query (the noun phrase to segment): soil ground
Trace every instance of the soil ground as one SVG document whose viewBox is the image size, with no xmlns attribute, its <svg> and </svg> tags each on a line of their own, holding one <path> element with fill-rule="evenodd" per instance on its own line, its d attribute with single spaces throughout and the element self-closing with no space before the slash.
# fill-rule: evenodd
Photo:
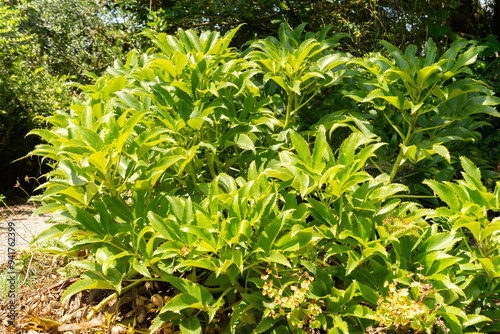
<svg viewBox="0 0 500 334">
<path fill-rule="evenodd" d="M 152 321 L 157 315 L 165 299 L 172 293 L 170 287 L 147 282 L 140 282 L 117 300 L 111 296 L 114 291 L 98 289 L 79 292 L 75 294 L 65 302 L 61 304 L 61 298 L 64 293 L 74 282 L 78 281 L 81 271 L 70 268 L 67 264 L 84 258 L 87 253 L 83 252 L 81 258 L 59 257 L 30 249 L 30 242 L 38 234 L 51 226 L 50 215 L 32 216 L 35 206 L 27 204 L 18 204 L 7 207 L 0 205 L 0 334 L 13 333 L 33 334 L 40 333 L 62 333 L 66 334 L 93 333 L 104 333 L 121 334 L 130 333 L 147 334 Z M 9 237 L 14 239 L 16 255 L 13 262 L 9 262 Z M 156 333 L 161 334 L 174 334 L 173 329 L 167 324 Z M 15 315 L 15 328 L 9 325 L 10 315 Z M 8 280 L 13 276 L 15 280 Z M 94 313 L 93 308 L 98 308 Z M 14 264 L 14 270 L 10 267 Z"/>
</svg>

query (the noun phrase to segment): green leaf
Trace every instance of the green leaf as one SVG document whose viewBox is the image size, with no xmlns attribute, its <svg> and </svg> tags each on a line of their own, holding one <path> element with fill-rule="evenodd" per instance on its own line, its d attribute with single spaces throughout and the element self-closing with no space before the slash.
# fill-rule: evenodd
<svg viewBox="0 0 500 334">
<path fill-rule="evenodd" d="M 255 153 L 256 153 L 255 147 L 254 143 L 248 135 L 242 133 L 235 135 L 235 143 L 241 148 L 245 150 L 250 150 Z"/>
<path fill-rule="evenodd" d="M 127 92 L 121 91 L 115 93 L 125 104 L 131 108 L 137 110 L 135 111 L 139 111 L 143 109 L 142 105 L 137 98 L 136 98 L 131 94 Z"/>
<path fill-rule="evenodd" d="M 85 228 L 100 235 L 104 235 L 105 234 L 101 226 L 94 216 L 93 216 L 82 208 L 72 205 L 68 204 L 66 207 L 71 215 L 72 220 L 80 224 Z"/>
<path fill-rule="evenodd" d="M 467 315 L 467 320 L 462 324 L 464 328 L 483 322 L 489 322 L 493 321 L 489 318 L 483 315 L 482 315 L 471 314 Z"/>
<path fill-rule="evenodd" d="M 480 258 L 478 259 L 482 267 L 486 272 L 490 278 L 499 278 L 500 276 L 500 268 L 494 264 L 490 258 Z"/>
<path fill-rule="evenodd" d="M 253 311 L 252 306 L 249 301 L 244 298 L 239 302 L 233 304 L 233 311 L 231 317 L 230 325 L 231 333 L 234 333 L 237 327 L 240 323 L 247 324 L 255 324 L 256 322 L 255 316 Z"/>
<path fill-rule="evenodd" d="M 352 316 L 356 318 L 362 318 L 366 319 L 375 320 L 377 319 L 376 313 L 371 309 L 365 306 L 361 305 L 356 305 L 346 309 L 346 310 L 341 313 L 346 316 Z"/>
<path fill-rule="evenodd" d="M 300 90 L 301 80 L 295 80 L 291 83 L 290 88 L 291 90 L 298 95 L 302 94 L 300 92 Z"/>
<path fill-rule="evenodd" d="M 205 228 L 197 226 L 189 225 L 185 225 L 181 226 L 180 231 L 194 235 L 200 238 L 208 244 L 212 249 L 211 251 L 215 252 L 216 243 L 214 238 L 212 234 Z"/>
<path fill-rule="evenodd" d="M 101 138 L 96 132 L 89 129 L 78 126 L 73 124 L 68 127 L 69 129 L 74 131 L 79 135 L 81 136 L 84 141 L 92 147 L 96 151 L 100 151 L 104 148 L 105 144 Z"/>
<path fill-rule="evenodd" d="M 370 194 L 370 199 L 376 200 L 383 199 L 387 198 L 399 192 L 408 191 L 408 189 L 406 186 L 399 184 L 389 184 L 389 185 L 379 188 L 375 189 L 371 195 Z"/>
<path fill-rule="evenodd" d="M 196 301 L 200 302 L 200 305 L 208 306 L 213 300 L 213 296 L 212 295 L 207 288 L 199 284 L 195 283 L 183 278 L 173 276 L 165 273 L 161 273 L 164 280 L 170 283 L 177 289 L 185 294 L 189 295 L 189 297 L 193 297 Z M 191 300 L 187 298 L 182 297 L 186 300 Z"/>
<path fill-rule="evenodd" d="M 276 250 L 272 250 L 267 259 L 271 262 L 281 264 L 287 267 L 291 268 L 291 266 L 287 258 L 280 253 L 280 252 Z"/>
<path fill-rule="evenodd" d="M 293 210 L 288 210 L 281 213 L 278 217 L 274 219 L 272 223 L 267 226 L 261 234 L 258 239 L 258 245 L 263 249 L 266 254 L 270 254 L 273 245 L 276 238 L 285 224 L 285 222 L 291 214 L 292 214 Z"/>
<path fill-rule="evenodd" d="M 106 258 L 103 262 L 102 265 L 102 271 L 104 275 L 108 275 L 108 270 L 110 267 L 114 267 L 114 262 L 118 262 L 117 260 L 125 257 L 129 257 L 133 256 L 133 254 L 127 251 L 123 251 L 118 254 L 115 254 Z M 122 265 L 129 262 L 128 261 L 127 262 L 121 261 Z"/>
<path fill-rule="evenodd" d="M 90 155 L 88 158 L 89 163 L 95 167 L 105 176 L 107 175 L 107 169 L 108 171 L 107 164 L 107 157 L 105 153 L 101 151 L 99 151 Z"/>
<path fill-rule="evenodd" d="M 92 289 L 108 289 L 115 290 L 114 286 L 104 280 L 93 277 L 86 278 L 80 279 L 68 287 L 61 297 L 61 302 L 63 303 L 67 301 L 72 296 L 77 293 L 81 291 Z"/>
<path fill-rule="evenodd" d="M 436 181 L 432 180 L 426 180 L 422 182 L 429 186 L 439 197 L 443 201 L 454 211 L 460 211 L 460 204 L 457 197 L 454 192 L 453 189 L 446 185 Z"/>
<path fill-rule="evenodd" d="M 337 225 L 338 223 L 338 219 L 332 214 L 331 210 L 322 203 L 315 200 L 311 197 L 308 197 L 307 200 L 309 202 L 319 215 L 319 217 L 315 217 L 316 219 L 320 219 L 321 220 L 332 227 Z"/>
<path fill-rule="evenodd" d="M 198 334 L 202 333 L 202 329 L 199 320 L 196 316 L 190 316 L 190 317 L 183 319 L 180 323 L 180 328 L 182 333 L 185 334 Z"/>
<path fill-rule="evenodd" d="M 133 263 L 133 268 L 139 273 L 145 277 L 147 277 L 151 278 L 151 275 L 146 265 L 138 260 L 137 258 L 134 258 Z"/>
<path fill-rule="evenodd" d="M 376 306 L 379 298 L 380 298 L 379 294 L 373 289 L 370 287 L 361 283 L 358 283 L 358 291 L 359 291 L 362 298 L 371 303 L 371 306 Z"/>
<path fill-rule="evenodd" d="M 173 312 L 177 312 L 186 309 L 194 308 L 199 309 L 204 309 L 203 304 L 196 298 L 186 293 L 180 293 L 172 298 L 172 299 L 161 308 L 160 314 L 169 311 Z"/>
<path fill-rule="evenodd" d="M 198 36 L 194 30 L 193 30 L 190 29 L 185 31 L 185 36 L 187 36 L 189 41 L 192 46 L 196 51 L 201 52 L 202 50 L 202 48 L 199 37 Z M 178 29 L 181 30 L 183 29 Z"/>
<path fill-rule="evenodd" d="M 155 230 L 162 235 L 165 239 L 175 241 L 181 241 L 184 245 L 186 241 L 181 233 L 179 226 L 177 222 L 168 221 L 168 222 L 155 213 L 149 211 L 147 215 L 149 221 Z"/>
<path fill-rule="evenodd" d="M 211 271 L 216 272 L 218 268 L 215 265 L 211 259 L 207 258 L 200 258 L 202 259 L 190 260 L 183 260 L 180 264 L 175 267 L 175 270 L 182 268 L 190 267 L 199 268 L 205 269 Z"/>
<path fill-rule="evenodd" d="M 476 60 L 479 53 L 486 48 L 488 47 L 485 46 L 476 46 L 478 47 L 473 47 L 468 50 L 465 52 L 459 55 L 454 65 L 450 70 L 450 71 L 454 72 L 459 70 L 462 66 L 467 66 L 474 63 Z"/>
<path fill-rule="evenodd" d="M 452 313 L 448 313 L 444 311 L 442 312 L 436 312 L 439 314 L 445 319 L 445 324 L 450 328 L 452 333 L 457 334 L 463 334 L 463 328 L 461 324 L 456 315 Z"/>
<path fill-rule="evenodd" d="M 340 333 L 346 334 L 350 334 L 349 328 L 347 322 L 343 320 L 341 316 L 336 314 L 330 317 L 334 318 L 333 319 L 333 325 L 334 327 L 329 330 L 327 334 L 342 334 Z"/>
<path fill-rule="evenodd" d="M 279 318 L 275 319 L 271 317 L 263 317 L 261 321 L 254 330 L 253 333 L 260 334 L 258 333 L 263 333 L 270 329 L 274 324 L 280 320 Z"/>
<path fill-rule="evenodd" d="M 439 67 L 435 65 L 431 65 L 433 66 L 427 66 L 419 70 L 417 76 L 417 86 L 422 90 L 426 88 L 424 85 L 426 81 L 431 75 L 437 71 L 441 71 Z"/>
<path fill-rule="evenodd" d="M 421 246 L 421 249 L 426 252 L 429 252 L 447 249 L 451 247 L 462 239 L 461 237 L 457 237 L 455 233 L 449 232 L 440 233 L 435 235 L 431 235 L 427 240 L 425 240 Z"/>
<path fill-rule="evenodd" d="M 131 213 L 130 208 L 119 199 L 105 194 L 102 198 L 104 203 L 105 203 L 106 207 L 109 211 L 114 217 L 118 217 L 125 222 L 129 223 L 135 220 L 132 211 Z"/>
<path fill-rule="evenodd" d="M 181 224 L 183 223 L 184 214 L 185 206 L 186 206 L 184 201 L 180 198 L 173 196 L 167 196 L 167 200 L 169 201 L 171 210 L 175 217 L 178 223 Z M 189 222 L 184 222 L 185 224 Z"/>
<path fill-rule="evenodd" d="M 404 59 L 404 57 L 400 49 L 391 44 L 386 41 L 380 41 L 379 43 L 383 45 L 391 54 L 395 60 L 396 61 L 396 65 L 401 69 L 409 68 L 410 66 L 406 59 Z"/>
<path fill-rule="evenodd" d="M 471 162 L 468 158 L 464 157 L 460 157 L 460 160 L 463 168 L 466 174 L 472 178 L 476 182 L 481 184 L 481 173 L 479 168 L 475 166 L 475 164 Z"/>
<path fill-rule="evenodd" d="M 78 228 L 71 225 L 61 223 L 56 225 L 51 226 L 43 231 L 35 237 L 32 243 L 35 244 L 43 241 L 62 236 L 63 235 L 68 235 L 70 234 L 70 230 L 78 231 Z"/>
<path fill-rule="evenodd" d="M 441 145 L 433 145 L 432 148 L 432 150 L 436 152 L 439 155 L 443 157 L 450 163 L 450 158 L 451 160 L 450 154 L 448 150 L 445 146 Z"/>
<path fill-rule="evenodd" d="M 302 161 L 305 165 L 310 166 L 312 165 L 312 160 L 309 149 L 308 143 L 298 134 L 294 131 L 290 131 L 290 135 L 293 145 L 295 149 Z"/>
<path fill-rule="evenodd" d="M 347 252 L 348 260 L 346 267 L 346 275 L 348 275 L 360 264 L 362 260 L 360 256 L 357 252 L 353 251 L 349 251 Z"/>
<path fill-rule="evenodd" d="M 442 311 L 446 312 L 446 314 L 451 315 L 455 315 L 465 320 L 467 320 L 467 316 L 463 310 L 454 306 L 448 305 L 444 305 L 443 304 L 442 309 L 439 310 Z"/>
<path fill-rule="evenodd" d="M 319 128 L 316 138 L 312 158 L 312 168 L 318 172 L 323 171 L 324 167 L 323 156 L 326 150 L 328 144 L 326 139 L 325 130 L 324 126 L 322 124 Z"/>
<path fill-rule="evenodd" d="M 270 78 L 277 84 L 286 92 L 288 92 L 290 89 L 286 83 L 285 82 L 283 78 L 279 76 L 274 76 Z"/>
<path fill-rule="evenodd" d="M 410 107 L 410 104 L 408 100 L 403 97 L 403 95 L 389 95 L 389 93 L 384 91 L 381 89 L 376 89 L 372 91 L 364 98 L 363 102 L 368 102 L 374 100 L 372 99 L 380 98 L 387 101 L 395 107 L 400 110 L 406 109 Z"/>
<path fill-rule="evenodd" d="M 437 47 L 435 43 L 433 42 L 432 38 L 429 38 L 426 43 L 424 48 L 425 54 L 425 58 L 423 66 L 429 66 L 434 63 L 437 55 Z"/>
</svg>

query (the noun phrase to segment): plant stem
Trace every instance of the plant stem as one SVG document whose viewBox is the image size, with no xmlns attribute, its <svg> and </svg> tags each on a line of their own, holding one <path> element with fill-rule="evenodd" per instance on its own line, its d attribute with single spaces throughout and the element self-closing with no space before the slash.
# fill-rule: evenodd
<svg viewBox="0 0 500 334">
<path fill-rule="evenodd" d="M 207 149 L 206 148 L 205 154 L 207 162 L 208 167 L 211 175 L 212 179 L 215 179 L 217 175 L 217 174 L 214 167 L 214 161 L 212 158 L 212 153 L 207 151 L 209 150 Z"/>
<path fill-rule="evenodd" d="M 408 131 L 404 139 L 402 144 L 400 146 L 399 154 L 393 167 L 390 174 L 390 182 L 392 182 L 397 173 L 404 156 L 404 149 L 410 141 L 412 137 L 414 134 L 414 130 L 418 115 L 419 114 L 414 114 L 409 125 Z"/>
<path fill-rule="evenodd" d="M 292 108 L 293 100 L 292 102 L 293 94 L 291 94 L 288 96 L 287 103 L 286 116 L 285 121 L 284 128 L 286 128 L 289 122 L 293 107 Z"/>
</svg>

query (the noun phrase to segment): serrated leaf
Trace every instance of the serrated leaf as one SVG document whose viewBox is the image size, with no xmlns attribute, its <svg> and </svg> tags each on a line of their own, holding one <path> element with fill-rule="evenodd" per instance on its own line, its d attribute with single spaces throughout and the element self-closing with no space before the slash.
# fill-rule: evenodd
<svg viewBox="0 0 500 334">
<path fill-rule="evenodd" d="M 489 322 L 493 321 L 489 318 L 483 315 L 470 314 L 468 315 L 467 316 L 467 320 L 462 324 L 464 328 L 474 325 L 481 322 Z"/>
<path fill-rule="evenodd" d="M 308 166 L 312 166 L 312 159 L 310 154 L 309 147 L 308 143 L 303 139 L 303 137 L 298 134 L 294 131 L 290 131 L 290 135 L 292 142 L 294 148 L 304 164 Z"/>
<path fill-rule="evenodd" d="M 346 310 L 342 312 L 344 315 L 353 316 L 357 318 L 361 318 L 374 320 L 377 319 L 376 313 L 371 309 L 365 306 L 361 305 L 356 305 L 346 309 Z"/>
<path fill-rule="evenodd" d="M 69 236 L 69 230 L 79 231 L 78 230 L 78 228 L 72 225 L 70 225 L 61 223 L 56 225 L 51 226 L 43 231 L 34 238 L 33 243 L 34 244 L 44 241 L 49 239 L 58 237 L 64 234 Z"/>
<path fill-rule="evenodd" d="M 279 319 L 275 319 L 272 317 L 263 317 L 261 321 L 254 330 L 253 333 L 259 334 L 260 333 L 266 332 L 269 329 L 277 322 L 281 319 L 277 318 Z"/>
<path fill-rule="evenodd" d="M 375 189 L 371 195 L 370 194 L 370 199 L 372 199 L 377 200 L 386 198 L 391 196 L 399 192 L 408 191 L 408 189 L 406 186 L 399 184 L 391 184 L 386 186 L 385 186 Z"/>
<path fill-rule="evenodd" d="M 204 309 L 203 304 L 196 298 L 186 293 L 180 293 L 172 298 L 172 299 L 163 306 L 160 313 L 168 312 L 166 311 L 177 312 L 186 309 L 193 308 L 200 309 Z"/>
<path fill-rule="evenodd" d="M 464 170 L 466 174 L 473 178 L 477 183 L 481 183 L 481 173 L 479 168 L 475 166 L 475 164 L 471 162 L 468 158 L 464 157 L 460 157 L 461 163 Z"/>
<path fill-rule="evenodd" d="M 358 266 L 361 261 L 361 258 L 359 254 L 354 251 L 350 251 L 347 253 L 348 257 L 348 261 L 346 267 L 346 275 L 348 275 Z"/>
<path fill-rule="evenodd" d="M 256 152 L 254 143 L 248 135 L 241 133 L 236 135 L 234 140 L 237 145 L 241 148 L 245 150 L 249 150 L 255 153 Z"/>
<path fill-rule="evenodd" d="M 196 301 L 200 302 L 200 305 L 208 306 L 213 300 L 213 296 L 212 295 L 207 288 L 199 284 L 195 283 L 183 278 L 178 277 L 165 273 L 161 273 L 163 279 L 173 285 L 177 289 L 185 294 L 189 295 L 189 297 L 193 297 Z M 183 300 L 189 301 L 189 298 Z"/>
<path fill-rule="evenodd" d="M 448 150 L 445 146 L 441 145 L 433 145 L 432 148 L 432 150 L 436 152 L 439 155 L 443 157 L 450 163 L 450 158 L 451 160 L 450 154 Z"/>
<path fill-rule="evenodd" d="M 452 189 L 446 185 L 436 181 L 432 180 L 426 180 L 422 182 L 427 185 L 437 194 L 439 198 L 443 201 L 454 211 L 460 211 L 460 204 L 457 197 Z"/>
<path fill-rule="evenodd" d="M 210 232 L 206 229 L 202 227 L 190 225 L 185 225 L 180 228 L 180 231 L 194 235 L 200 238 L 204 241 L 209 245 L 211 246 L 213 252 L 215 252 L 215 242 L 214 238 Z"/>
<path fill-rule="evenodd" d="M 198 334 L 202 333 L 202 330 L 199 319 L 195 316 L 190 316 L 190 317 L 183 319 L 180 323 L 180 328 L 182 333 L 185 334 Z"/>
<path fill-rule="evenodd" d="M 321 216 L 321 220 L 331 226 L 336 226 L 338 223 L 338 221 L 332 213 L 331 210 L 322 203 L 313 199 L 312 197 L 308 197 L 307 200 L 311 205 L 319 214 Z"/>
<path fill-rule="evenodd" d="M 291 268 L 291 266 L 287 258 L 280 253 L 280 252 L 276 250 L 272 250 L 267 259 L 272 262 L 284 265 L 285 266 Z"/>
<path fill-rule="evenodd" d="M 125 104 L 131 108 L 136 109 L 134 110 L 139 111 L 143 109 L 142 105 L 139 100 L 130 93 L 122 91 L 118 91 L 120 92 L 115 92 L 115 93 Z"/>
<path fill-rule="evenodd" d="M 325 130 L 324 126 L 320 126 L 317 134 L 313 151 L 312 160 L 312 168 L 318 172 L 322 172 L 324 165 L 323 156 L 326 150 L 328 144 L 326 139 Z"/>
<path fill-rule="evenodd" d="M 435 235 L 431 235 L 421 246 L 421 249 L 427 252 L 430 252 L 434 251 L 447 249 L 451 247 L 462 239 L 461 237 L 457 237 L 455 233 L 446 232 L 444 233 L 440 233 Z"/>
<path fill-rule="evenodd" d="M 451 313 L 449 313 L 442 311 L 444 312 L 439 312 L 441 315 L 445 320 L 445 324 L 450 328 L 452 333 L 457 334 L 463 334 L 463 329 L 462 325 L 455 314 Z"/>
<path fill-rule="evenodd" d="M 92 289 L 108 289 L 115 290 L 114 286 L 104 280 L 95 278 L 89 278 L 80 279 L 68 287 L 61 297 L 61 302 L 63 303 L 67 301 L 70 297 L 77 293 L 81 291 Z"/>
</svg>

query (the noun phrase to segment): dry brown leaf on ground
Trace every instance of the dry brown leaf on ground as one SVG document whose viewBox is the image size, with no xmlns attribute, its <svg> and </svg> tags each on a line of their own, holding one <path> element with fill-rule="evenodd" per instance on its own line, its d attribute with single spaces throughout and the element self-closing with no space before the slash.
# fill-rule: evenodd
<svg viewBox="0 0 500 334">
<path fill-rule="evenodd" d="M 62 325 L 58 327 L 58 330 L 62 332 L 68 331 L 72 331 L 86 329 L 99 327 L 103 327 L 105 324 L 105 319 L 104 315 L 100 314 L 100 315 L 87 322 L 79 323 L 68 324 Z"/>
</svg>

